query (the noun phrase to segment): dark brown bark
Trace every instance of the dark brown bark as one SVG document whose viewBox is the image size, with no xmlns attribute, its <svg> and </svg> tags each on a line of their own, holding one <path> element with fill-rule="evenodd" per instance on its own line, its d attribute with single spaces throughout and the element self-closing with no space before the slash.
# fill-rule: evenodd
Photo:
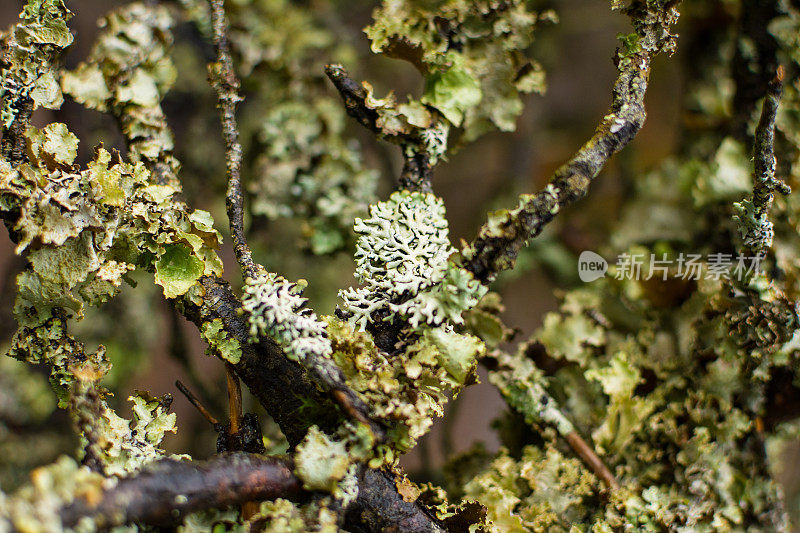
<svg viewBox="0 0 800 533">
<path fill-rule="evenodd" d="M 178 461 L 165 458 L 133 476 L 121 479 L 114 487 L 104 492 L 98 501 L 77 500 L 62 510 L 61 517 L 64 527 L 75 527 L 82 517 L 90 517 L 99 529 L 106 529 L 118 525 L 135 523 L 157 526 L 173 526 L 179 524 L 186 515 L 205 509 L 221 508 L 246 502 L 295 497 L 301 492 L 301 482 L 294 476 L 291 462 L 286 459 L 242 453 L 221 454 L 206 461 Z"/>
<path fill-rule="evenodd" d="M 415 502 L 406 502 L 397 491 L 393 474 L 382 471 L 365 468 L 359 473 L 359 493 L 356 503 L 349 508 L 346 516 L 345 529 L 349 528 L 354 531 L 378 531 L 390 533 L 438 533 L 446 531 L 441 525 Z"/>
</svg>

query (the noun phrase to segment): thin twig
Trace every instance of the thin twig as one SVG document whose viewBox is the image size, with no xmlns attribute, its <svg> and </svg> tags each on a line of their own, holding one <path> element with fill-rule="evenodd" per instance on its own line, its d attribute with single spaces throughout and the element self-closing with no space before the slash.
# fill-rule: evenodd
<svg viewBox="0 0 800 533">
<path fill-rule="evenodd" d="M 751 256 L 761 258 L 765 256 L 771 245 L 774 234 L 773 226 L 768 217 L 773 201 L 775 190 L 785 195 L 791 192 L 789 186 L 775 177 L 776 163 L 774 152 L 774 132 L 777 113 L 782 92 L 784 73 L 783 67 L 779 67 L 775 76 L 769 83 L 763 103 L 761 116 L 755 131 L 753 151 L 753 192 L 751 200 L 737 205 L 740 211 L 738 215 L 744 247 Z"/>
<path fill-rule="evenodd" d="M 619 484 L 611 472 L 592 448 L 577 432 L 573 431 L 564 436 L 569 445 L 573 450 L 602 482 L 608 487 L 614 489 L 618 488 Z"/>
<path fill-rule="evenodd" d="M 187 399 L 200 413 L 208 422 L 215 426 L 219 423 L 218 421 L 200 401 L 180 380 L 176 380 L 175 384 L 178 389 Z"/>
<path fill-rule="evenodd" d="M 209 65 L 209 78 L 212 86 L 217 93 L 223 134 L 226 147 L 226 162 L 228 182 L 226 197 L 226 204 L 234 250 L 244 277 L 255 277 L 259 270 L 252 258 L 252 253 L 246 241 L 244 233 L 244 200 L 241 184 L 242 152 L 235 110 L 242 99 L 238 93 L 240 84 L 234 69 L 227 32 L 228 26 L 224 8 L 224 0 L 210 0 L 214 44 L 218 61 Z"/>
<path fill-rule="evenodd" d="M 341 64 L 326 65 L 325 72 L 341 95 L 347 113 L 379 138 L 401 146 L 404 160 L 404 164 L 399 181 L 400 188 L 411 191 L 432 192 L 432 181 L 433 167 L 430 156 L 426 151 L 418 133 L 409 133 L 393 132 L 389 134 L 381 128 L 378 112 L 367 105 L 367 92 L 363 86 L 350 77 L 346 69 Z"/>
<path fill-rule="evenodd" d="M 226 363 L 225 367 L 226 371 L 226 377 L 229 406 L 230 432 L 233 434 L 239 433 L 243 414 L 242 405 L 242 393 L 239 379 L 233 367 L 230 363 Z"/>
<path fill-rule="evenodd" d="M 489 370 L 489 381 L 496 386 L 501 395 L 508 405 L 522 416 L 526 422 L 534 428 L 543 424 L 553 427 L 566 441 L 588 468 L 609 488 L 617 488 L 619 484 L 611 472 L 589 444 L 578 434 L 573 423 L 561 408 L 558 402 L 548 391 L 540 369 L 521 352 L 513 355 L 497 350 L 491 357 L 500 366 Z"/>
<path fill-rule="evenodd" d="M 335 86 L 343 100 L 347 114 L 354 118 L 362 125 L 380 137 L 390 141 L 399 142 L 408 140 L 407 136 L 399 133 L 393 136 L 386 136 L 378 123 L 380 117 L 377 111 L 366 105 L 367 92 L 363 86 L 350 77 L 346 69 L 342 65 L 333 64 L 325 66 L 325 73 Z"/>
<path fill-rule="evenodd" d="M 537 236 L 548 222 L 553 220 L 557 213 L 586 195 L 591 182 L 600 172 L 612 155 L 624 148 L 636 135 L 643 126 L 646 116 L 644 101 L 650 70 L 651 58 L 661 47 L 655 46 L 631 54 L 625 58 L 617 57 L 618 76 L 615 82 L 611 107 L 592 136 L 569 161 L 556 171 L 545 188 L 534 195 L 523 195 L 518 208 L 506 211 L 501 217 L 496 216 L 480 228 L 477 236 L 466 251 L 465 266 L 480 282 L 489 283 L 501 271 L 513 268 L 519 250 L 532 238 Z M 657 41 L 663 28 L 657 24 L 647 26 L 644 34 L 639 37 L 641 42 Z M 672 9 L 668 4 L 664 9 Z"/>
</svg>

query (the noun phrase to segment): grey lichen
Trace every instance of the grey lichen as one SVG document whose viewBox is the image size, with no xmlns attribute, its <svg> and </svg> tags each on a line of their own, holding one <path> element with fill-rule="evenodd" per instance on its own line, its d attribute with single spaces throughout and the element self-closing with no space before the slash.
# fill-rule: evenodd
<svg viewBox="0 0 800 533">
<path fill-rule="evenodd" d="M 423 324 L 439 326 L 447 321 L 462 323 L 461 313 L 475 305 L 485 291 L 484 287 L 473 279 L 471 275 L 449 259 L 454 250 L 448 239 L 448 229 L 443 202 L 433 194 L 402 191 L 393 193 L 387 201 L 376 204 L 370 211 L 370 219 L 356 219 L 355 231 L 359 234 L 356 253 L 356 277 L 362 286 L 341 291 L 340 296 L 344 301 L 342 309 L 350 322 L 362 330 L 379 319 L 391 320 L 397 315 L 415 328 Z"/>
<path fill-rule="evenodd" d="M 295 284 L 275 274 L 263 272 L 256 278 L 245 279 L 244 295 L 242 301 L 242 308 L 248 315 L 251 340 L 257 341 L 260 336 L 270 336 L 283 346 L 288 357 L 301 362 L 312 356 L 329 357 L 332 350 L 325 332 L 326 326 L 306 304 L 307 300 L 301 296 L 306 283 L 302 280 Z"/>
</svg>

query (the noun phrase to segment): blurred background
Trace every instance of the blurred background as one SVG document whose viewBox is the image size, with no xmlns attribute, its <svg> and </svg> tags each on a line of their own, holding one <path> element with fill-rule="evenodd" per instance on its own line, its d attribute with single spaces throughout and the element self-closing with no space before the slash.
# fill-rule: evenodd
<svg viewBox="0 0 800 533">
<path fill-rule="evenodd" d="M 489 210 L 515 205 L 517 194 L 539 190 L 554 170 L 568 159 L 590 135 L 607 110 L 616 71 L 612 61 L 619 32 L 630 32 L 626 17 L 610 11 L 608 1 L 562 0 L 533 4 L 557 12 L 559 23 L 540 26 L 529 54 L 545 67 L 548 89 L 544 95 L 528 95 L 515 133 L 491 132 L 436 167 L 434 189 L 446 204 L 453 242 L 471 240 Z M 608 237 L 620 203 L 631 181 L 679 149 L 686 72 L 691 72 L 692 52 L 703 32 L 732 22 L 723 2 L 710 2 L 679 22 L 678 51 L 673 58 L 657 57 L 646 101 L 649 119 L 638 137 L 606 167 L 592 187 L 590 195 L 558 218 L 521 257 L 517 270 L 498 279 L 495 288 L 504 297 L 506 324 L 517 329 L 516 341 L 527 339 L 539 326 L 545 313 L 556 308 L 559 291 L 577 285 L 576 259 L 581 250 L 598 249 Z M 131 414 L 125 398 L 137 388 L 156 395 L 173 394 L 179 431 L 165 440 L 167 451 L 205 457 L 215 452 L 215 433 L 173 385 L 177 378 L 187 384 L 218 418 L 225 419 L 225 379 L 221 362 L 205 354 L 206 347 L 195 326 L 185 322 L 167 303 L 145 272 L 137 288 L 126 287 L 121 295 L 76 324 L 74 332 L 91 350 L 104 343 L 114 367 L 104 383 L 115 395 L 111 402 L 123 416 Z M 225 240 L 222 251 L 228 281 L 239 286 L 241 282 L 229 242 L 224 206 L 224 158 L 214 99 L 205 82 L 205 66 L 211 50 L 189 23 L 179 23 L 174 30 L 178 80 L 163 105 L 176 136 L 176 155 L 183 164 L 182 180 L 188 204 L 211 212 Z M 317 257 L 297 245 L 297 236 L 289 224 L 253 217 L 250 242 L 260 262 L 290 279 L 304 278 L 309 281 L 308 295 L 319 314 L 333 313 L 337 290 L 354 284 L 351 252 L 346 250 L 329 257 Z M 500 446 L 491 424 L 505 406 L 485 378 L 448 405 L 446 415 L 402 463 L 417 480 L 436 479 L 446 454 L 466 450 L 480 441 L 491 451 Z M 42 399 L 41 416 L 21 422 L 13 418 L 13 400 L 0 391 L 0 486 L 9 491 L 20 482 L 27 468 L 52 461 L 57 454 L 74 449 L 68 417 Z M 363 31 L 377 2 L 306 0 L 292 3 L 335 18 L 335 38 L 351 48 L 349 69 L 356 79 L 369 79 L 380 96 L 393 89 L 398 97 L 421 94 L 423 79 L 409 64 L 371 54 Z M 82 141 L 79 159 L 87 161 L 97 143 L 126 152 L 113 118 L 67 101 L 59 112 L 40 110 L 34 114 L 34 126 L 56 121 L 67 123 Z M 86 58 L 98 33 L 97 18 L 124 2 L 112 0 L 74 0 L 66 4 L 77 14 L 70 24 L 76 39 L 64 61 L 70 69 Z M 350 120 L 346 132 L 360 142 L 366 167 L 379 171 L 378 197 L 385 198 L 395 185 L 402 164 L 398 148 L 379 141 Z M 24 265 L 4 229 L 0 231 L 0 349 L 5 350 L 16 326 L 12 317 L 16 275 Z M 15 22 L 23 2 L 8 0 L 0 3 L 0 28 Z M 783 480 L 792 493 L 800 480 L 796 461 L 788 461 Z M 268 416 L 247 396 L 245 407 L 258 413 L 268 434 L 280 441 Z M 27 440 L 25 434 L 45 428 L 53 436 L 45 442 Z M 8 380 L 15 376 L 17 361 L 7 360 L 0 369 Z M 46 369 L 40 369 L 42 379 L 46 387 Z M 332 86 L 328 85 L 329 96 L 337 97 Z"/>
</svg>

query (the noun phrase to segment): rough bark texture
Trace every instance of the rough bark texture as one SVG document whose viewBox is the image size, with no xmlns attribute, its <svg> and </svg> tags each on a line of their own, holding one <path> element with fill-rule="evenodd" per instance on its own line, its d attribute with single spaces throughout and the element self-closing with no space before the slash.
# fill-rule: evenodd
<svg viewBox="0 0 800 533">
<path fill-rule="evenodd" d="M 646 115 L 644 104 L 650 65 L 649 54 L 642 54 L 628 61 L 627 66 L 621 69 L 614 87 L 612 106 L 593 136 L 570 161 L 556 171 L 545 189 L 532 196 L 524 197 L 519 208 L 510 212 L 497 228 L 487 223 L 481 228 L 477 237 L 471 244 L 471 255 L 464 266 L 480 281 L 489 283 L 498 272 L 512 267 L 519 250 L 532 238 L 538 235 L 560 210 L 585 196 L 591 182 L 598 174 L 610 157 L 629 143 L 643 126 Z"/>
</svg>

